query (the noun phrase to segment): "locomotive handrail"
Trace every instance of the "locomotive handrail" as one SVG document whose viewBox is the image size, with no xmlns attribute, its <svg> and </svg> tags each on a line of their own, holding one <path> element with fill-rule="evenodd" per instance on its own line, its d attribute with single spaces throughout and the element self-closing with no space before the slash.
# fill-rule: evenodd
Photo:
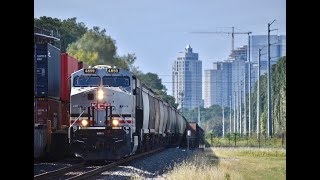
<svg viewBox="0 0 320 180">
<path fill-rule="evenodd" d="M 126 125 L 132 125 L 133 121 L 132 119 L 131 123 L 127 123 L 127 120 L 121 115 L 123 114 L 120 115 L 119 113 L 115 112 L 115 113 L 119 115 L 119 118 L 120 116 L 122 120 L 123 119 Z"/>
<path fill-rule="evenodd" d="M 86 110 L 84 110 L 80 113 L 79 118 L 78 116 L 70 126 L 68 129 L 68 135 L 69 145 L 71 142 L 71 136 L 70 138 L 71 134 L 71 127 L 74 125 L 84 112 Z"/>
</svg>

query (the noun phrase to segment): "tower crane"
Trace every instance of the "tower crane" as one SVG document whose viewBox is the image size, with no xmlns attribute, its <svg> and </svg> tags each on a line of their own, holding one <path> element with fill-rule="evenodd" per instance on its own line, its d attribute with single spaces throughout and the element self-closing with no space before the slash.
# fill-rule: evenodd
<svg viewBox="0 0 320 180">
<path fill-rule="evenodd" d="M 232 36 L 232 52 L 234 49 L 234 34 L 248 34 L 249 37 L 252 32 L 236 32 L 234 31 L 234 27 L 232 27 L 232 32 L 217 31 L 213 32 L 207 31 L 197 31 L 191 32 L 189 33 L 194 33 L 209 34 L 231 34 Z"/>
</svg>

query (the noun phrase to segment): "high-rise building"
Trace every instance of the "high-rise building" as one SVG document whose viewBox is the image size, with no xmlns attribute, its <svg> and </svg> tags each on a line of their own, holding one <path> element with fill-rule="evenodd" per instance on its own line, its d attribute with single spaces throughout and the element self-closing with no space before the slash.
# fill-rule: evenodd
<svg viewBox="0 0 320 180">
<path fill-rule="evenodd" d="M 253 93 L 254 89 L 255 82 L 257 81 L 257 75 L 258 67 L 258 63 L 256 62 L 250 62 L 251 66 L 251 93 Z M 246 79 L 246 93 L 249 93 L 249 62 L 247 62 L 245 63 Z"/>
<path fill-rule="evenodd" d="M 231 89 L 233 96 L 235 92 L 237 93 L 243 91 L 244 79 L 244 73 L 246 69 L 246 64 L 245 60 L 236 60 L 232 61 L 232 91 Z"/>
<path fill-rule="evenodd" d="M 233 50 L 230 55 L 228 59 L 222 62 L 217 62 L 213 64 L 213 68 L 205 70 L 205 86 L 204 90 L 205 96 L 205 107 L 209 107 L 214 104 L 219 105 L 229 106 L 230 98 L 231 97 L 233 102 L 234 95 L 236 92 L 236 96 L 242 94 L 242 102 L 244 102 L 244 98 L 243 93 L 244 89 L 243 87 L 245 81 L 246 89 L 245 88 L 247 94 L 249 91 L 249 73 L 248 50 L 248 46 L 243 46 Z M 255 35 L 250 37 L 250 43 L 251 85 L 251 93 L 253 93 L 254 87 L 257 80 L 258 62 L 258 48 L 262 49 L 261 54 L 260 71 L 262 76 L 267 70 L 267 51 L 268 35 Z M 280 58 L 286 55 L 286 36 L 284 35 L 276 36 L 278 35 L 270 35 L 270 44 L 272 44 L 270 48 L 271 65 L 275 64 Z"/>
<path fill-rule="evenodd" d="M 212 105 L 218 105 L 229 106 L 230 97 L 232 92 L 232 61 L 228 60 L 227 60 L 223 62 L 217 62 L 213 63 L 213 69 L 211 69 L 205 70 L 205 90 L 204 88 L 205 97 L 204 102 L 205 100 L 205 107 L 209 107 Z"/>
<path fill-rule="evenodd" d="M 267 72 L 267 65 L 268 57 L 267 53 L 268 47 L 268 36 L 266 35 L 254 35 L 250 36 L 250 51 L 251 61 L 254 62 L 258 62 L 258 50 L 261 49 L 260 68 L 261 74 L 262 75 Z M 281 57 L 286 56 L 286 35 L 279 35 L 281 36 L 275 35 L 270 35 L 270 45 L 271 43 L 270 50 L 270 63 L 271 65 L 276 64 L 276 63 Z"/>
<path fill-rule="evenodd" d="M 246 45 L 232 51 L 229 57 L 229 58 L 232 63 L 231 68 L 232 66 L 232 80 L 231 89 L 231 93 L 233 96 L 235 92 L 237 93 L 243 91 L 244 79 L 244 74 L 245 70 L 247 72 L 248 71 L 247 60 L 247 47 Z M 246 79 L 248 78 L 247 73 L 246 74 Z M 246 86 L 246 91 L 248 87 L 249 86 Z M 241 84 L 242 82 L 242 86 Z M 241 89 L 240 87 L 241 85 Z"/>
<path fill-rule="evenodd" d="M 204 71 L 205 80 L 204 85 L 204 107 L 207 108 L 215 104 L 221 104 L 217 101 L 220 93 L 221 88 L 219 86 L 218 82 L 220 78 L 218 77 L 219 75 L 218 70 L 214 69 L 208 69 Z"/>
<path fill-rule="evenodd" d="M 232 50 L 230 56 L 229 54 L 229 58 L 236 60 L 241 60 L 246 61 L 247 59 L 247 46 L 246 45 L 239 48 Z"/>
<path fill-rule="evenodd" d="M 279 42 L 280 48 L 280 55 L 281 57 L 286 56 L 286 35 L 280 35 L 279 41 L 281 42 Z"/>
<path fill-rule="evenodd" d="M 239 90 L 243 91 L 243 88 L 240 89 L 241 82 L 244 83 L 244 72 L 249 69 L 246 68 L 247 52 L 247 46 L 243 46 L 232 51 L 228 59 L 222 62 L 217 62 L 213 63 L 213 68 L 211 69 L 205 70 L 205 87 L 204 91 L 205 95 L 205 107 L 209 107 L 212 105 L 222 105 L 229 108 L 230 98 L 234 99 L 234 92 L 238 93 Z M 245 88 L 248 89 L 248 83 Z"/>
<path fill-rule="evenodd" d="M 183 52 L 179 52 L 177 58 L 174 62 L 172 67 L 173 95 L 177 103 L 179 104 L 179 108 L 185 108 L 192 109 L 202 105 L 202 61 L 198 59 L 198 53 L 193 53 L 190 45 L 188 45 Z"/>
</svg>

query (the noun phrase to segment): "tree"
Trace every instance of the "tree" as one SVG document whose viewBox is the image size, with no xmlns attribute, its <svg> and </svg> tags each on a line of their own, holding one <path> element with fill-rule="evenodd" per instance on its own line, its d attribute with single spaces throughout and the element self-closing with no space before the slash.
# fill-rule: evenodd
<svg viewBox="0 0 320 180">
<path fill-rule="evenodd" d="M 175 103 L 175 98 L 172 96 L 167 94 L 167 88 L 162 84 L 162 80 L 159 78 L 157 74 L 148 72 L 148 73 L 145 74 L 138 70 L 138 68 L 133 66 L 133 68 L 135 71 L 136 76 L 140 79 L 142 83 L 143 83 L 148 87 L 152 89 L 160 98 L 167 102 L 176 109 L 178 106 L 179 105 Z"/>
<path fill-rule="evenodd" d="M 100 32 L 100 27 L 93 27 L 93 29 L 90 29 L 89 32 L 85 33 L 80 39 L 73 43 L 68 46 L 67 51 L 68 53 L 76 58 L 80 61 L 82 61 L 89 65 L 93 66 L 99 64 L 103 64 L 122 67 L 128 69 L 125 62 L 119 58 L 115 58 L 116 52 L 116 48 L 114 40 L 109 36 L 105 35 L 106 29 L 102 29 Z"/>
<path fill-rule="evenodd" d="M 277 63 L 272 66 L 271 73 L 271 95 L 272 99 L 271 100 L 272 104 L 273 134 L 279 134 L 283 131 L 286 132 L 286 57 L 281 57 L 277 62 Z M 267 101 L 267 79 L 266 75 L 264 75 L 260 77 L 260 118 L 261 132 L 263 132 L 266 128 L 268 110 L 267 107 L 268 106 Z M 257 110 L 256 106 L 257 100 L 257 84 L 256 82 L 254 91 L 252 97 L 252 115 L 253 125 L 252 129 L 256 131 L 256 116 Z"/>
<path fill-rule="evenodd" d="M 154 73 L 149 72 L 145 74 L 144 74 L 139 77 L 141 81 L 149 87 L 149 88 L 160 91 L 165 91 L 167 90 L 165 86 L 162 84 L 162 80 L 158 77 L 158 75 Z"/>
<path fill-rule="evenodd" d="M 76 17 L 65 19 L 67 20 L 61 20 L 57 18 L 43 16 L 38 19 L 36 17 L 34 20 L 34 26 L 46 29 L 50 31 L 59 32 L 60 36 L 61 46 L 60 48 L 62 52 L 66 52 L 68 45 L 72 43 L 81 38 L 83 34 L 85 34 L 88 30 L 88 29 L 83 22 L 77 22 L 77 21 Z"/>
<path fill-rule="evenodd" d="M 276 64 L 272 66 L 272 71 L 273 73 L 271 78 L 272 82 L 272 87 L 271 93 L 272 91 L 272 95 L 273 109 L 272 107 L 274 133 L 279 135 L 282 131 L 286 131 L 286 57 L 282 57 Z"/>
<path fill-rule="evenodd" d="M 200 119 L 201 119 L 200 123 L 201 127 L 203 127 L 206 132 L 212 132 L 218 136 L 222 136 L 222 107 L 218 105 L 213 105 L 207 108 L 200 107 Z M 192 109 L 183 108 L 184 115 L 189 122 L 197 122 L 198 118 L 198 107 Z M 228 132 L 230 125 L 230 120 L 229 122 L 230 114 L 230 109 L 225 107 L 224 109 L 225 125 L 225 132 Z"/>
</svg>

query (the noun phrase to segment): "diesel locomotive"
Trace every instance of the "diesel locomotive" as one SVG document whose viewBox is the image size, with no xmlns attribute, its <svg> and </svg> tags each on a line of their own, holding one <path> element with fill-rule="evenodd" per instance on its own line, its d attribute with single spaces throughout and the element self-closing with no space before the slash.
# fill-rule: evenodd
<svg viewBox="0 0 320 180">
<path fill-rule="evenodd" d="M 123 69 L 106 65 L 95 65 L 97 66 L 81 69 L 71 74 L 70 82 L 71 86 L 70 97 L 70 125 L 68 129 L 68 139 L 71 151 L 77 156 L 84 158 L 86 160 L 114 160 L 129 156 L 137 153 L 151 150 L 159 147 L 171 145 L 179 145 L 186 134 L 187 121 L 179 112 L 165 101 L 160 98 L 149 88 L 145 85 L 132 73 Z"/>
</svg>

